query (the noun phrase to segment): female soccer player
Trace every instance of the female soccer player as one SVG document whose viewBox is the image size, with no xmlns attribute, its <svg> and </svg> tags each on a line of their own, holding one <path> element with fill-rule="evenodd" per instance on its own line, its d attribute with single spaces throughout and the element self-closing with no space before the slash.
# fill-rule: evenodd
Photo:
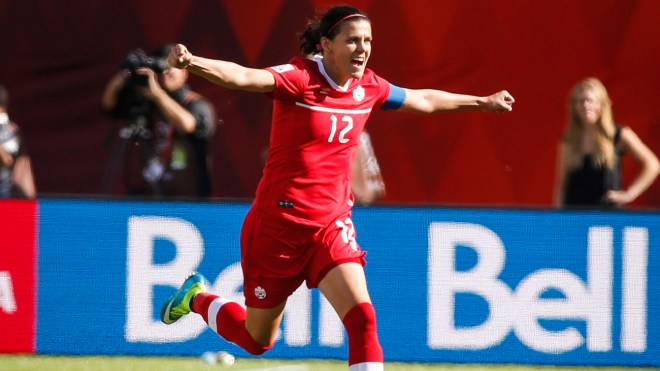
<svg viewBox="0 0 660 371">
<path fill-rule="evenodd" d="M 355 230 L 350 217 L 353 197 L 350 191 L 352 163 L 362 130 L 373 108 L 422 113 L 474 109 L 496 112 L 511 111 L 514 98 L 505 90 L 483 98 L 430 89 L 414 90 L 395 86 L 366 68 L 371 52 L 372 33 L 369 18 L 361 10 L 346 6 L 330 8 L 320 20 L 310 22 L 301 39 L 302 56 L 293 58 L 289 63 L 264 69 L 252 69 L 231 62 L 207 59 L 191 54 L 184 45 L 177 45 L 167 60 L 173 67 L 185 69 L 225 88 L 267 93 L 274 102 L 269 154 L 254 202 L 244 221 L 241 237 L 241 260 L 244 277 L 245 310 L 241 305 L 207 292 L 204 278 L 198 274 L 192 274 L 163 306 L 162 321 L 172 323 L 191 311 L 199 313 L 214 331 L 253 354 L 262 354 L 273 346 L 287 298 L 305 281 L 309 288 L 319 288 L 341 318 L 348 335 L 349 370 L 383 370 L 383 354 L 377 335 L 375 312 L 368 291 L 364 272 L 365 254 L 355 241 Z"/>
</svg>

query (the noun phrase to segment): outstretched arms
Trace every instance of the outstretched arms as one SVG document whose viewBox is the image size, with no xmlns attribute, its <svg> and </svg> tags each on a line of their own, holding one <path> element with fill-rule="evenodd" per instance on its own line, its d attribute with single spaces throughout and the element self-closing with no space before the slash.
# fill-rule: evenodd
<svg viewBox="0 0 660 371">
<path fill-rule="evenodd" d="M 168 57 L 168 63 L 173 67 L 181 69 L 185 69 L 214 83 L 230 89 L 236 89 L 257 92 L 270 92 L 274 90 L 275 84 L 275 80 L 272 74 L 266 70 L 249 68 L 230 62 L 199 57 L 193 55 L 183 44 L 177 44 L 171 51 Z"/>
<path fill-rule="evenodd" d="M 461 94 L 457 94 L 439 90 L 429 89 L 405 89 L 406 97 L 399 111 L 415 113 L 432 113 L 449 111 L 472 110 L 481 110 L 489 112 L 507 112 L 512 110 L 512 105 L 516 100 L 505 90 L 483 97 Z"/>
<path fill-rule="evenodd" d="M 181 69 L 185 69 L 214 83 L 227 88 L 258 92 L 272 92 L 275 87 L 275 80 L 271 73 L 263 69 L 248 68 L 232 62 L 205 58 L 193 55 L 184 45 L 178 44 L 171 50 L 168 60 L 170 66 Z M 512 110 L 512 104 L 516 101 L 506 90 L 484 97 L 451 93 L 439 90 L 429 89 L 405 89 L 406 97 L 400 111 L 419 113 L 432 113 L 445 111 L 468 110 L 482 110 L 492 112 L 506 112 Z"/>
</svg>

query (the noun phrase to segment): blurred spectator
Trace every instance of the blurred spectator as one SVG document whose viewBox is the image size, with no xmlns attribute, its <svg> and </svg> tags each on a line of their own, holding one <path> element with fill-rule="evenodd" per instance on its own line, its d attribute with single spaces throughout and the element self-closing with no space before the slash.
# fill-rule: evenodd
<svg viewBox="0 0 660 371">
<path fill-rule="evenodd" d="M 556 207 L 592 207 L 613 208 L 620 207 L 634 200 L 652 184 L 660 171 L 660 165 L 656 156 L 640 139 L 631 128 L 615 124 L 612 112 L 612 104 L 605 87 L 598 79 L 588 78 L 581 81 L 572 89 L 568 102 L 568 124 L 559 147 L 554 199 Z M 621 158 L 624 153 L 629 153 L 642 168 L 634 180 L 626 189 L 622 188 L 621 175 Z"/>
<path fill-rule="evenodd" d="M 364 130 L 359 137 L 359 142 L 352 171 L 351 190 L 355 199 L 355 203 L 361 205 L 368 205 L 384 197 L 386 193 L 385 185 L 377 159 L 375 155 L 369 134 Z M 262 164 L 266 164 L 269 147 L 267 144 L 264 148 L 261 154 Z"/>
<path fill-rule="evenodd" d="M 212 195 L 210 144 L 217 125 L 213 106 L 206 98 L 190 90 L 187 84 L 188 72 L 184 69 L 169 68 L 166 61 L 171 45 L 164 45 L 148 57 L 141 49 L 131 52 L 124 62 L 121 69 L 109 82 L 102 97 L 102 109 L 112 117 L 123 120 L 127 125 L 120 131 L 121 142 L 111 159 L 102 186 L 102 193 L 108 193 L 114 185 L 119 169 L 123 167 L 126 193 L 136 195 L 172 196 L 185 197 L 208 197 Z M 135 159 L 125 152 L 138 148 Z"/>
<path fill-rule="evenodd" d="M 19 127 L 9 119 L 8 112 L 8 107 L 9 95 L 7 90 L 4 86 L 0 85 L 0 198 L 32 198 L 36 197 L 36 189 L 30 160 L 20 134 Z"/>
<path fill-rule="evenodd" d="M 359 143 L 352 171 L 352 182 L 351 189 L 357 204 L 369 204 L 378 200 L 385 196 L 385 185 L 381 173 L 380 167 L 374 152 L 369 133 L 364 130 L 359 137 Z"/>
</svg>

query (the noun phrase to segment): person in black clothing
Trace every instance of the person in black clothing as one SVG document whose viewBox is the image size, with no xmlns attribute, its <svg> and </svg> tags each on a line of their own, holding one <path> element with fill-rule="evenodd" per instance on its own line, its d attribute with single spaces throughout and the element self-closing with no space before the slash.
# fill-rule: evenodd
<svg viewBox="0 0 660 371">
<path fill-rule="evenodd" d="M 183 197 L 208 197 L 212 195 L 210 143 L 216 127 L 215 111 L 211 103 L 199 94 L 191 91 L 187 84 L 188 74 L 186 70 L 169 68 L 165 59 L 173 46 L 165 44 L 149 57 L 139 50 L 130 53 L 119 72 L 108 83 L 102 97 L 102 109 L 112 117 L 123 120 L 128 124 L 119 134 L 125 140 L 131 142 L 137 146 L 123 146 L 128 150 L 135 147 L 139 148 L 136 167 L 133 158 L 124 154 L 116 154 L 125 167 L 126 192 L 130 194 Z M 137 167 L 139 175 L 130 174 Z"/>
<path fill-rule="evenodd" d="M 0 198 L 35 198 L 37 195 L 35 183 L 30 159 L 18 125 L 11 120 L 8 113 L 9 97 L 8 90 L 2 85 L 0 85 Z"/>
<path fill-rule="evenodd" d="M 631 202 L 651 186 L 660 171 L 660 164 L 656 156 L 629 127 L 616 125 L 613 118 L 611 101 L 604 85 L 597 78 L 588 78 L 581 81 L 572 89 L 568 102 L 568 125 L 559 147 L 554 199 L 556 207 L 590 207 L 617 208 Z M 621 175 L 621 158 L 624 153 L 630 154 L 641 167 L 639 174 L 627 188 L 622 188 Z"/>
</svg>

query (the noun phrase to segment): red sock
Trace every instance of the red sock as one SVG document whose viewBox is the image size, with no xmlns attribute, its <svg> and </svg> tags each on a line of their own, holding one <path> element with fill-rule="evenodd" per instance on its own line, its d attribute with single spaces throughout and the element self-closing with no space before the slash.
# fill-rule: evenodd
<svg viewBox="0 0 660 371">
<path fill-rule="evenodd" d="M 200 314 L 207 323 L 211 329 L 217 333 L 225 339 L 238 345 L 251 354 L 256 355 L 260 355 L 272 348 L 272 345 L 268 346 L 263 346 L 254 341 L 245 328 L 246 311 L 241 305 L 237 303 L 210 293 L 203 292 L 198 294 L 193 298 L 191 308 L 194 312 Z"/>
<path fill-rule="evenodd" d="M 375 311 L 373 305 L 369 303 L 360 303 L 351 309 L 344 317 L 343 322 L 348 335 L 349 351 L 349 365 L 372 363 L 378 368 L 382 369 L 383 357 L 383 352 L 378 340 Z M 365 370 L 372 368 L 366 367 Z"/>
</svg>

